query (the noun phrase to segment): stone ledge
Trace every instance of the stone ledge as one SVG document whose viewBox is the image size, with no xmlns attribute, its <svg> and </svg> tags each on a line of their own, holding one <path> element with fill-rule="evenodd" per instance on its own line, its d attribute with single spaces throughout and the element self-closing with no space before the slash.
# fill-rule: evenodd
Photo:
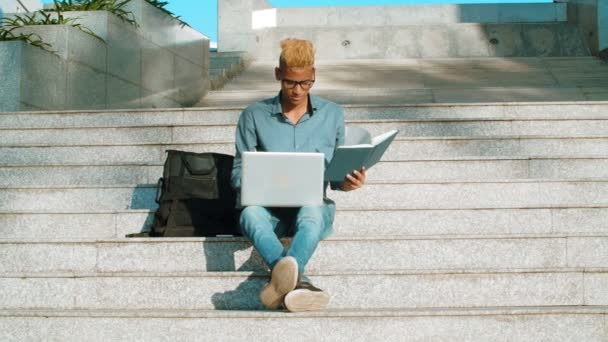
<svg viewBox="0 0 608 342">
<path fill-rule="evenodd" d="M 179 340 L 242 341 L 246 340 L 289 341 L 402 341 L 406 335 L 411 340 L 472 341 L 506 341 L 516 337 L 521 341 L 538 341 L 542 340 L 565 341 L 604 342 L 608 336 L 605 307 L 555 307 L 460 309 L 374 310 L 329 310 L 307 313 L 288 313 L 281 311 L 164 310 L 0 310 L 0 327 L 8 340 L 40 340 L 53 339 L 65 341 L 80 341 L 84 335 L 91 342 L 125 339 L 129 335 L 145 340 Z"/>
<path fill-rule="evenodd" d="M 323 317 L 327 318 L 346 317 L 417 317 L 440 316 L 488 316 L 503 315 L 507 316 L 518 315 L 604 315 L 608 314 L 608 306 L 553 306 L 539 307 L 517 307 L 473 308 L 464 309 L 458 308 L 433 308 L 399 309 L 347 310 L 326 310 L 319 312 L 305 312 L 291 313 L 272 311 L 241 311 L 219 310 L 80 310 L 20 310 L 0 309 L 0 317 L 39 317 L 60 318 L 75 317 L 108 318 L 112 317 L 121 318 L 178 318 L 182 319 L 195 318 L 284 318 Z"/>
</svg>

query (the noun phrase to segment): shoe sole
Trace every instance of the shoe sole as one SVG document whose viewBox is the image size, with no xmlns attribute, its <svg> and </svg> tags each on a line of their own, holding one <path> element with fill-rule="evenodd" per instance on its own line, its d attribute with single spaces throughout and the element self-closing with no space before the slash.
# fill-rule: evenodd
<svg viewBox="0 0 608 342">
<path fill-rule="evenodd" d="M 298 277 L 298 268 L 297 261 L 292 257 L 283 257 L 275 266 L 272 272 L 270 283 L 264 288 L 260 294 L 260 299 L 267 309 L 276 309 L 281 305 L 286 294 L 295 289 Z"/>
<path fill-rule="evenodd" d="M 305 289 L 298 289 L 290 292 L 286 295 L 284 300 L 286 308 L 291 312 L 316 311 L 324 310 L 326 308 L 329 301 L 329 297 L 327 293 L 320 291 L 312 291 Z"/>
</svg>

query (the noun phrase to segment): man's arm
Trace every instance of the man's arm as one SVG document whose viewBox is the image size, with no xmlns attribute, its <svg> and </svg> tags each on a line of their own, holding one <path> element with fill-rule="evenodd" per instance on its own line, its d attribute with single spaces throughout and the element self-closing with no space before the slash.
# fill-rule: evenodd
<svg viewBox="0 0 608 342">
<path fill-rule="evenodd" d="M 231 185 L 235 190 L 239 190 L 241 186 L 241 165 L 242 161 L 241 156 L 242 152 L 251 151 L 255 151 L 257 144 L 257 137 L 252 112 L 246 109 L 241 114 L 236 128 L 235 139 L 235 149 L 236 151 L 231 176 Z"/>
</svg>

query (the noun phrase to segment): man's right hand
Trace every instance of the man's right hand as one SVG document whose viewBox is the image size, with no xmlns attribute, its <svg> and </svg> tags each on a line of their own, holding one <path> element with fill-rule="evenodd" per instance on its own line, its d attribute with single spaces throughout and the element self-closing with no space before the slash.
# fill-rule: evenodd
<svg viewBox="0 0 608 342">
<path fill-rule="evenodd" d="M 341 182 L 340 189 L 344 191 L 348 191 L 355 190 L 361 188 L 365 184 L 366 176 L 366 170 L 364 166 L 360 171 L 354 170 L 352 174 L 347 174 L 345 181 Z"/>
</svg>

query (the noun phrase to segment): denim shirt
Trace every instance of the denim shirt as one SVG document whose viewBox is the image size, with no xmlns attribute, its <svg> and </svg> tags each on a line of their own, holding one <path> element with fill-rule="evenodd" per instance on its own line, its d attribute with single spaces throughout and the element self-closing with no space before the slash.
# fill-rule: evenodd
<svg viewBox="0 0 608 342">
<path fill-rule="evenodd" d="M 284 152 L 320 152 L 324 154 L 326 167 L 331 160 L 336 146 L 343 145 L 345 137 L 344 114 L 340 105 L 316 96 L 309 95 L 309 108 L 312 108 L 312 113 L 306 113 L 297 124 L 294 124 L 283 115 L 280 93 L 276 96 L 250 105 L 241 113 L 236 130 L 236 152 L 231 177 L 231 184 L 238 192 L 240 188 L 241 176 L 241 153 L 247 151 Z M 331 182 L 332 189 L 338 189 L 339 182 Z M 324 189 L 327 189 L 327 182 L 324 182 Z"/>
</svg>

